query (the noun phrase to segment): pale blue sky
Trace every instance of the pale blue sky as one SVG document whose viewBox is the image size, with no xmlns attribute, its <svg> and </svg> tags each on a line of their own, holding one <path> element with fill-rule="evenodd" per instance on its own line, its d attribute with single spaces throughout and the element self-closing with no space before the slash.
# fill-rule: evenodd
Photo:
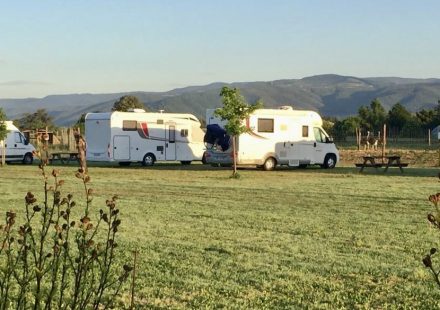
<svg viewBox="0 0 440 310">
<path fill-rule="evenodd" d="M 0 0 L 0 98 L 41 97 L 49 94 L 118 92 L 123 91 L 160 91 L 192 85 L 204 85 L 212 82 L 263 81 L 296 78 L 327 73 L 364 77 L 381 76 L 415 77 L 419 78 L 440 77 L 440 1 L 434 0 L 219 0 L 70 0 L 12 1 Z"/>
</svg>

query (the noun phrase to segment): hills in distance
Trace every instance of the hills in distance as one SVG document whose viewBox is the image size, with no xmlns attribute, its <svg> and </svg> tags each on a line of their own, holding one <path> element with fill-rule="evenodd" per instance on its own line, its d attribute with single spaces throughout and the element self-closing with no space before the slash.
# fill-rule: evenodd
<svg viewBox="0 0 440 310">
<path fill-rule="evenodd" d="M 32 113 L 39 109 L 46 109 L 54 118 L 56 124 L 60 126 L 67 126 L 75 123 L 82 113 L 110 111 L 114 103 L 122 96 L 130 94 L 138 97 L 145 105 L 149 111 L 181 112 L 193 114 L 203 119 L 207 108 L 221 107 L 220 89 L 224 86 L 237 87 L 251 104 L 261 98 L 266 108 L 290 105 L 297 109 L 305 109 L 317 111 L 323 116 L 331 116 L 344 117 L 357 114 L 359 107 L 363 105 L 369 105 L 373 99 L 378 98 L 387 111 L 398 101 L 411 112 L 432 108 L 437 105 L 440 98 L 440 79 L 418 79 L 391 77 L 361 78 L 336 75 L 318 75 L 299 79 L 289 79 L 264 82 L 216 83 L 203 86 L 193 86 L 171 90 L 166 92 L 144 92 L 140 91 L 106 94 L 82 94 L 52 95 L 42 98 L 12 99 L 0 99 L 0 104 L 9 119 L 19 118 L 25 113 Z"/>
</svg>

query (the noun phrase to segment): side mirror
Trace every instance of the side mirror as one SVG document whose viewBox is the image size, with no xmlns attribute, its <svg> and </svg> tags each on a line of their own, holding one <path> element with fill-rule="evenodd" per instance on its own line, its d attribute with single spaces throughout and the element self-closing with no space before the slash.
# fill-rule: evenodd
<svg viewBox="0 0 440 310">
<path fill-rule="evenodd" d="M 326 143 L 333 143 L 334 141 L 332 137 L 326 137 Z"/>
<path fill-rule="evenodd" d="M 29 141 L 26 139 L 24 139 L 24 145 L 29 145 Z"/>
</svg>

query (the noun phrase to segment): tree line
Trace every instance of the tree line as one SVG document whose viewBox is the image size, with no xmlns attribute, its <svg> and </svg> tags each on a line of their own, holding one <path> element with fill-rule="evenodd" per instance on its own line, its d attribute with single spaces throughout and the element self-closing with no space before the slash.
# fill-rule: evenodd
<svg viewBox="0 0 440 310">
<path fill-rule="evenodd" d="M 382 130 L 383 124 L 387 124 L 388 128 L 396 135 L 401 135 L 419 129 L 428 130 L 440 125 L 440 99 L 436 108 L 430 109 L 423 109 L 415 113 L 410 113 L 402 104 L 397 103 L 387 112 L 378 99 L 374 99 L 369 106 L 361 106 L 358 111 L 357 115 L 339 119 L 335 117 L 324 117 L 324 127 L 326 131 L 338 141 L 343 141 L 349 136 L 353 136 L 357 128 L 376 134 Z M 43 129 L 47 127 L 50 131 L 56 128 L 53 119 L 45 109 L 39 109 L 33 113 L 26 113 L 20 118 L 14 120 L 14 124 L 21 129 Z M 147 110 L 145 106 L 136 96 L 127 95 L 121 97 L 113 104 L 112 111 L 127 111 L 131 109 L 142 109 Z M 85 113 L 83 113 L 74 126 L 84 128 Z M 7 119 L 0 107 L 0 121 Z"/>
<path fill-rule="evenodd" d="M 13 120 L 14 125 L 21 130 L 26 130 L 47 129 L 51 131 L 55 130 L 57 126 L 55 125 L 53 117 L 48 113 L 46 109 L 38 109 L 32 113 L 26 113 L 22 115 L 22 117 Z M 142 102 L 135 96 L 127 95 L 123 96 L 113 104 L 112 111 L 127 111 L 131 109 L 142 109 L 146 110 L 146 108 Z M 6 126 L 4 123 L 7 119 L 5 114 L 2 108 L 0 108 L 0 141 L 6 137 Z M 84 127 L 85 117 L 86 113 L 82 113 L 75 125 L 73 126 L 82 128 Z"/>
<path fill-rule="evenodd" d="M 369 106 L 360 106 L 357 116 L 350 116 L 344 119 L 340 119 L 333 117 L 324 117 L 324 126 L 327 132 L 339 141 L 344 141 L 347 136 L 354 136 L 356 128 L 376 134 L 382 131 L 384 123 L 395 135 L 404 135 L 415 130 L 431 130 L 440 125 L 440 99 L 435 109 L 423 109 L 415 113 L 410 112 L 400 103 L 395 103 L 387 113 L 378 99 L 374 99 Z"/>
</svg>

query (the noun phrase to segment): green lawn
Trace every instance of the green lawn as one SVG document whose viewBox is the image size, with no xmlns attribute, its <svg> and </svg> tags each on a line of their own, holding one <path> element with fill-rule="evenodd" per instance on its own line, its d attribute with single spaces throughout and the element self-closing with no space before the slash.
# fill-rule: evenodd
<svg viewBox="0 0 440 310">
<path fill-rule="evenodd" d="M 371 169 L 360 175 L 356 169 L 344 167 L 331 170 L 311 169 L 285 169 L 269 172 L 252 169 L 240 171 L 240 180 L 229 179 L 231 171 L 203 166 L 160 165 L 150 168 L 91 167 L 90 172 L 96 195 L 93 205 L 97 215 L 106 198 L 118 193 L 123 222 L 119 243 L 126 258 L 131 259 L 131 250 L 138 249 L 139 255 L 138 276 L 136 282 L 136 299 L 138 308 L 225 308 L 229 309 L 344 308 L 404 308 L 431 309 L 440 307 L 440 291 L 420 260 L 432 246 L 438 246 L 440 233 L 427 225 L 426 215 L 432 209 L 427 196 L 439 192 L 438 169 L 407 168 L 402 175 L 397 168 L 386 174 Z M 41 197 L 41 176 L 36 166 L 9 165 L 0 169 L 0 208 L 4 212 L 10 209 L 23 210 L 25 193 L 30 190 Z M 59 167 L 66 181 L 64 192 L 73 192 L 79 203 L 83 197 L 81 184 L 73 176 L 75 167 Z M 129 295 L 127 290 L 121 301 L 128 304 Z"/>
</svg>

